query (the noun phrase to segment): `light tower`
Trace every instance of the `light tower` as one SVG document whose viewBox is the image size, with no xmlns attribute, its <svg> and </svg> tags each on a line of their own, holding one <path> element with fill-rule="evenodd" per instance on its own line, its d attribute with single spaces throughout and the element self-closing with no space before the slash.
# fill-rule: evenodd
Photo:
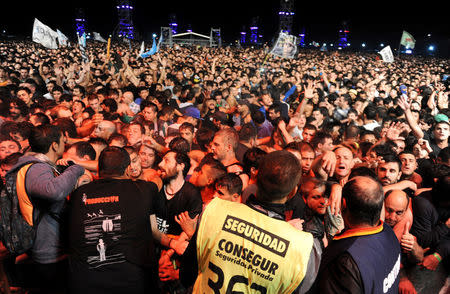
<svg viewBox="0 0 450 294">
<path fill-rule="evenodd" d="M 86 31 L 86 20 L 85 15 L 83 9 L 79 8 L 76 12 L 75 23 L 76 32 L 78 36 L 82 36 Z"/>
<path fill-rule="evenodd" d="M 114 31 L 114 35 L 119 38 L 124 37 L 130 39 L 135 39 L 135 32 L 132 18 L 132 14 L 134 7 L 130 0 L 117 0 L 117 4 L 116 6 L 118 13 L 118 23 Z"/>
<path fill-rule="evenodd" d="M 304 47 L 305 47 L 306 43 L 305 45 L 305 36 L 306 36 L 305 32 L 305 28 L 302 28 L 301 33 L 299 35 L 299 46 Z"/>
<path fill-rule="evenodd" d="M 169 27 L 171 28 L 172 32 L 173 35 L 177 34 L 178 26 L 178 24 L 176 20 L 176 15 L 174 14 L 170 14 L 169 17 Z"/>
<path fill-rule="evenodd" d="M 338 44 L 339 48 L 345 49 L 344 48 L 348 47 L 348 38 L 349 30 L 348 30 L 346 22 L 343 22 L 342 25 L 341 29 L 339 31 L 338 38 L 339 43 Z"/>
<path fill-rule="evenodd" d="M 259 17 L 255 17 L 252 19 L 252 23 L 250 27 L 250 43 L 255 44 L 259 43 L 258 42 L 258 27 Z"/>
<path fill-rule="evenodd" d="M 243 45 L 246 43 L 246 30 L 245 26 L 243 26 L 241 31 L 240 34 L 240 44 Z"/>
<path fill-rule="evenodd" d="M 278 12 L 279 16 L 279 31 L 283 32 L 292 33 L 292 27 L 293 25 L 295 12 L 294 11 L 294 0 L 280 0 L 280 11 Z"/>
</svg>

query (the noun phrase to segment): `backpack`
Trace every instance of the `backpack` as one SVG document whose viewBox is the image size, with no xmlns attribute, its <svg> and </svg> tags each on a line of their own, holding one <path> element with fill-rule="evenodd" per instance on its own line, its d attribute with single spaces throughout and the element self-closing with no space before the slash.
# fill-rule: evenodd
<svg viewBox="0 0 450 294">
<path fill-rule="evenodd" d="M 13 172 L 7 174 L 5 178 L 5 184 L 2 188 L 0 194 L 0 240 L 9 252 L 14 255 L 19 255 L 28 251 L 32 248 L 36 234 L 36 229 L 39 223 L 40 218 L 31 226 L 24 218 L 21 213 L 19 201 L 16 188 L 17 176 L 18 172 L 23 168 L 27 169 L 34 163 L 26 162 L 22 165 L 15 167 Z"/>
</svg>

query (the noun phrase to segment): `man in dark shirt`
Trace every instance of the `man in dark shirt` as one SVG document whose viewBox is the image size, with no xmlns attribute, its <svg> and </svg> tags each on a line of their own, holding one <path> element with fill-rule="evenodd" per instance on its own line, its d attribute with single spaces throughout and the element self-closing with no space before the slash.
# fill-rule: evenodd
<svg viewBox="0 0 450 294">
<path fill-rule="evenodd" d="M 130 163 L 130 157 L 124 149 L 117 147 L 108 147 L 101 152 L 99 159 L 99 173 L 100 179 L 81 187 L 72 193 L 70 201 L 69 243 L 71 251 L 70 261 L 70 289 L 72 293 L 147 293 L 157 287 L 156 259 L 150 221 L 150 216 L 153 212 L 153 201 L 157 193 L 157 188 L 154 183 L 141 181 L 134 181 L 127 178 L 125 173 Z"/>
<path fill-rule="evenodd" d="M 384 198 L 382 186 L 372 178 L 358 176 L 349 181 L 344 187 L 342 193 L 343 218 L 345 225 L 344 231 L 336 236 L 324 252 L 319 272 L 318 283 L 319 293 L 398 293 L 400 262 L 400 248 L 399 243 L 391 228 L 379 220 Z"/>
<path fill-rule="evenodd" d="M 159 231 L 165 234 L 176 235 L 180 235 L 183 231 L 176 221 L 174 217 L 185 211 L 188 211 L 191 219 L 202 212 L 202 199 L 199 191 L 194 185 L 184 180 L 190 168 L 190 160 L 188 156 L 182 152 L 168 151 L 159 165 L 161 171 L 161 175 L 164 185 L 156 199 L 156 218 Z"/>
</svg>

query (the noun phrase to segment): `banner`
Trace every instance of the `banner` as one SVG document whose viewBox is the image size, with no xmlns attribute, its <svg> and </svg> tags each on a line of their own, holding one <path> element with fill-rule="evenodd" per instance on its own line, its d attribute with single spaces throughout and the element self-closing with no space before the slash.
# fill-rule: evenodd
<svg viewBox="0 0 450 294">
<path fill-rule="evenodd" d="M 107 52 L 106 56 L 107 55 L 106 57 L 108 61 L 110 58 L 110 51 L 111 41 L 111 37 L 108 38 L 107 47 Z"/>
<path fill-rule="evenodd" d="M 68 39 L 62 32 L 57 29 L 58 41 L 60 47 L 64 47 L 68 46 Z"/>
<path fill-rule="evenodd" d="M 394 62 L 394 57 L 391 49 L 390 46 L 387 46 L 380 51 L 378 53 L 381 55 L 384 62 L 390 63 Z"/>
<path fill-rule="evenodd" d="M 402 45 L 409 49 L 414 49 L 416 40 L 414 39 L 412 35 L 405 31 L 403 31 L 403 32 L 400 43 Z"/>
<path fill-rule="evenodd" d="M 277 56 L 284 58 L 290 58 L 290 59 L 294 58 L 296 53 L 297 53 L 297 39 L 296 37 L 283 32 L 280 32 L 279 36 L 275 44 L 275 45 L 270 53 Z"/>
<path fill-rule="evenodd" d="M 106 40 L 97 32 L 93 32 L 95 42 L 96 41 L 98 41 L 106 43 L 108 41 Z"/>
<path fill-rule="evenodd" d="M 58 33 L 54 31 L 47 26 L 45 25 L 36 18 L 35 18 L 33 27 L 32 38 L 33 41 L 40 44 L 49 49 L 58 49 L 57 39 L 58 35 Z"/>
<path fill-rule="evenodd" d="M 153 35 L 153 41 L 152 48 L 150 50 L 139 55 L 139 57 L 143 58 L 143 59 L 155 54 L 158 50 L 159 48 L 159 44 L 157 45 L 156 39 L 156 35 Z"/>
<path fill-rule="evenodd" d="M 142 41 L 139 53 L 139 57 L 140 56 L 143 54 L 145 50 L 145 46 L 144 41 Z"/>
<path fill-rule="evenodd" d="M 78 41 L 80 52 L 81 52 L 82 60 L 83 63 L 88 63 L 89 61 L 88 54 L 87 56 L 86 49 L 86 35 L 84 32 L 83 35 L 78 37 Z"/>
</svg>

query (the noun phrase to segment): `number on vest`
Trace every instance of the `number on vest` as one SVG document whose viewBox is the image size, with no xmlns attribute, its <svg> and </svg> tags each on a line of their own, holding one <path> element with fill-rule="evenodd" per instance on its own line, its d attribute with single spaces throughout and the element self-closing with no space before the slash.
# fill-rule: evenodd
<svg viewBox="0 0 450 294">
<path fill-rule="evenodd" d="M 220 289 L 222 288 L 224 281 L 224 274 L 220 267 L 217 266 L 210 261 L 207 267 L 217 275 L 217 281 L 215 282 L 208 278 L 208 286 L 216 293 L 220 293 Z M 226 289 L 226 293 L 229 294 L 238 293 L 233 291 L 234 284 L 244 284 L 248 286 L 248 280 L 245 276 L 239 275 L 235 275 L 230 278 Z M 267 288 L 253 282 L 250 286 L 251 289 L 258 291 L 262 294 L 267 294 Z"/>
</svg>

